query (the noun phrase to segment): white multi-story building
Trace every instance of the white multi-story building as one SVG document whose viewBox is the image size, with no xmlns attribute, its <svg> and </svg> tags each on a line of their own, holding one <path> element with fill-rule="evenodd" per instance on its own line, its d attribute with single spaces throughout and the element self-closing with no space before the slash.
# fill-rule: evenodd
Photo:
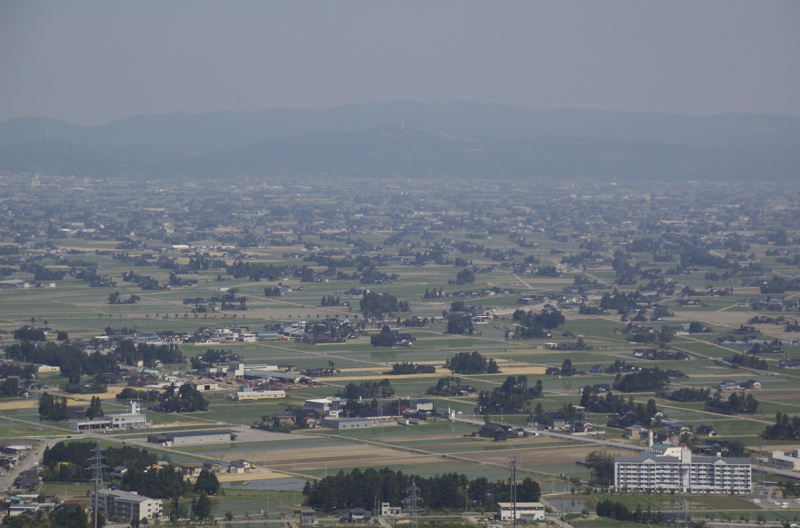
<svg viewBox="0 0 800 528">
<path fill-rule="evenodd" d="M 146 497 L 133 492 L 106 489 L 97 491 L 97 504 L 98 510 L 103 512 L 107 518 L 121 522 L 129 523 L 133 520 L 150 519 L 157 519 L 161 517 L 162 511 L 162 500 Z"/>
<path fill-rule="evenodd" d="M 136 401 L 130 401 L 130 413 L 109 414 L 104 417 L 92 420 L 87 419 L 75 420 L 70 420 L 69 426 L 71 430 L 77 431 L 97 429 L 130 429 L 147 428 L 152 424 L 147 419 L 146 413 L 141 413 L 140 403 Z"/>
<path fill-rule="evenodd" d="M 650 450 L 638 456 L 614 456 L 614 486 L 617 491 L 641 492 L 652 491 L 725 494 L 747 494 L 751 492 L 751 458 L 727 458 L 707 456 L 693 456 L 690 449 L 680 446 L 653 445 Z"/>
</svg>

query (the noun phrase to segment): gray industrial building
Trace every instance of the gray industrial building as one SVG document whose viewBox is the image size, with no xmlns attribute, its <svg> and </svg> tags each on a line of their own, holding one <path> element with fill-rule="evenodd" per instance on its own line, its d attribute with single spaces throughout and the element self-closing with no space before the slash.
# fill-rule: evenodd
<svg viewBox="0 0 800 528">
<path fill-rule="evenodd" d="M 147 442 L 159 444 L 164 447 L 206 444 L 213 444 L 228 443 L 235 440 L 236 436 L 227 431 L 187 431 L 183 432 L 172 432 L 148 436 Z"/>
</svg>

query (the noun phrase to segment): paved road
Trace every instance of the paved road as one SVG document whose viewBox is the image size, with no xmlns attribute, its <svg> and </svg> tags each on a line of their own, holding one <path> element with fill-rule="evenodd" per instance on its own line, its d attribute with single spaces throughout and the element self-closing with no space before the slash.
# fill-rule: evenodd
<svg viewBox="0 0 800 528">
<path fill-rule="evenodd" d="M 46 447 L 50 447 L 67 437 L 61 437 L 59 438 L 49 438 L 39 444 L 39 446 L 24 460 L 11 470 L 8 471 L 0 480 L 0 489 L 5 490 L 12 486 L 15 479 L 22 471 L 28 470 L 33 468 L 41 462 L 44 451 Z M 30 442 L 30 440 L 23 440 L 26 442 Z"/>
</svg>

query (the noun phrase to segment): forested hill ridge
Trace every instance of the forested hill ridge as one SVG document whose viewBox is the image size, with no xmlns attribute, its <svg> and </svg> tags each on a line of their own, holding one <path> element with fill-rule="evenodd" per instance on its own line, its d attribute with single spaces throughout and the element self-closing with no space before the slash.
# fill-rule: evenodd
<svg viewBox="0 0 800 528">
<path fill-rule="evenodd" d="M 0 171 L 96 176 L 182 176 L 216 177 L 232 174 L 263 176 L 309 175 L 422 178 L 437 177 L 512 179 L 562 178 L 684 180 L 742 180 L 747 179 L 795 181 L 800 175 L 800 117 L 750 114 L 699 116 L 611 111 L 561 110 L 543 112 L 521 107 L 465 103 L 437 104 L 400 102 L 353 105 L 317 111 L 276 109 L 254 112 L 180 113 L 133 117 L 96 127 L 84 127 L 47 119 L 15 119 L 0 123 Z"/>
</svg>

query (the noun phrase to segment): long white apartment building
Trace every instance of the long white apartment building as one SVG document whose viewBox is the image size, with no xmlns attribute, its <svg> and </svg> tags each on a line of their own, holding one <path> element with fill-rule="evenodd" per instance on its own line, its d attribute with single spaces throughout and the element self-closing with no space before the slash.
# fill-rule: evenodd
<svg viewBox="0 0 800 528">
<path fill-rule="evenodd" d="M 617 491 L 640 492 L 653 491 L 722 494 L 749 494 L 751 490 L 751 458 L 725 458 L 717 456 L 694 456 L 689 448 L 681 446 L 670 446 L 655 444 L 648 451 L 636 456 L 614 456 L 614 486 Z"/>
</svg>

